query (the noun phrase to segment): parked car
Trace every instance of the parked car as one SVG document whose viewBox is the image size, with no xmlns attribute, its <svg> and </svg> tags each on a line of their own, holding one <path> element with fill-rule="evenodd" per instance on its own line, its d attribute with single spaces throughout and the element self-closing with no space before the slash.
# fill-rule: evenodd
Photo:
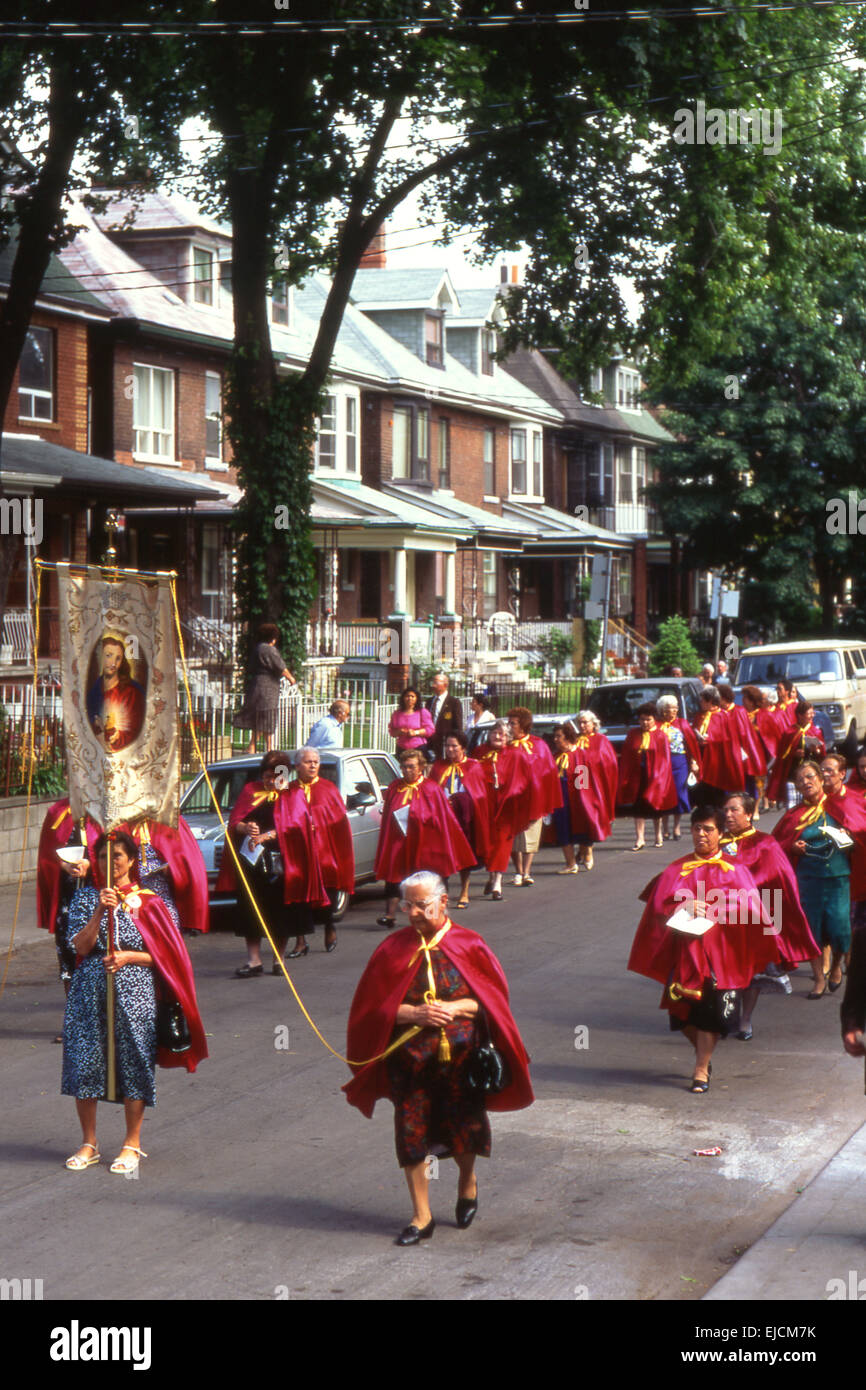
<svg viewBox="0 0 866 1390">
<path fill-rule="evenodd" d="M 335 783 L 343 796 L 352 830 L 357 884 L 374 880 L 373 868 L 381 819 L 382 796 L 385 788 L 400 775 L 399 766 L 392 754 L 383 750 L 321 749 L 320 775 Z M 201 849 L 206 867 L 212 907 L 230 907 L 236 902 L 233 894 L 215 893 L 215 884 L 225 846 L 225 833 L 215 810 L 204 774 L 200 773 L 182 797 L 180 809 Z M 261 759 L 257 756 L 236 758 L 208 764 L 208 773 L 223 816 L 227 822 L 232 807 L 247 782 L 257 780 Z M 348 906 L 350 894 L 343 892 L 338 895 L 334 920 L 343 916 Z"/>
<path fill-rule="evenodd" d="M 664 695 L 677 696 L 680 716 L 691 722 L 699 711 L 699 697 L 703 687 L 697 678 L 663 677 L 648 677 L 605 683 L 595 688 L 587 699 L 588 708 L 601 720 L 602 731 L 610 741 L 619 756 L 628 730 L 639 722 L 635 711 L 643 704 L 650 701 L 655 703 Z"/>
<path fill-rule="evenodd" d="M 771 644 L 747 648 L 741 653 L 736 672 L 736 688 L 739 695 L 745 685 L 753 684 L 761 688 L 774 690 L 778 681 L 786 677 L 793 681 L 801 697 L 813 703 L 817 721 L 826 730 L 825 718 L 833 731 L 831 740 L 852 760 L 858 746 L 866 736 L 866 641 L 854 639 Z"/>
</svg>

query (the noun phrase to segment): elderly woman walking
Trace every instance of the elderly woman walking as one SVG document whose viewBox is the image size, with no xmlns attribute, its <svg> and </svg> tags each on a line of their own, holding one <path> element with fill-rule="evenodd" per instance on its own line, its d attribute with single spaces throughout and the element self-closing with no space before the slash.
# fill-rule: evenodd
<svg viewBox="0 0 866 1390">
<path fill-rule="evenodd" d="M 81 1171 L 100 1162 L 96 1128 L 99 1099 L 116 1099 L 124 1104 L 126 1130 L 124 1142 L 110 1169 L 113 1174 L 132 1175 L 145 1155 L 140 1143 L 144 1109 L 155 1104 L 155 1066 L 185 1066 L 191 1073 L 208 1054 L 203 1026 L 198 1012 L 191 964 L 182 935 L 161 898 L 135 881 L 138 850 L 130 835 L 122 831 L 100 836 L 95 845 L 100 883 L 106 885 L 110 844 L 113 886 L 91 886 L 80 881 L 68 910 L 67 939 L 78 960 L 71 979 L 64 1018 L 62 1094 L 75 1096 L 83 1143 L 65 1163 L 70 1171 Z M 175 1010 L 181 1007 L 190 1035 L 172 1050 L 158 1036 L 158 1000 Z M 114 979 L 116 1072 L 115 1096 L 109 1096 L 107 976 Z"/>
<path fill-rule="evenodd" d="M 681 839 L 680 823 L 682 814 L 690 811 L 688 780 L 691 774 L 696 780 L 700 772 L 700 749 L 697 738 L 691 725 L 678 715 L 678 700 L 674 695 L 660 697 L 656 705 L 661 727 L 670 744 L 671 768 L 677 795 L 677 802 L 672 814 L 673 826 L 673 840 Z M 670 816 L 662 816 L 662 827 L 665 838 L 671 838 L 668 829 Z"/>
<path fill-rule="evenodd" d="M 413 1245 L 432 1236 L 435 1225 L 429 1202 L 427 1158 L 454 1158 L 459 1170 L 455 1222 L 463 1230 L 471 1224 L 479 1208 L 476 1156 L 490 1156 L 491 1138 L 487 1110 L 516 1110 L 528 1106 L 534 1099 L 529 1077 L 528 1057 L 509 1007 L 508 986 L 501 966 L 480 935 L 449 921 L 445 883 L 434 873 L 419 870 L 400 883 L 401 905 L 409 924 L 385 940 L 373 954 L 358 984 L 349 1016 L 347 1052 L 356 1075 L 344 1088 L 349 1102 L 371 1118 L 377 1099 L 388 1098 L 394 1103 L 397 1158 L 406 1175 L 412 1209 L 411 1220 L 395 1240 L 399 1246 Z M 473 1087 L 474 1064 L 479 1044 L 490 1039 L 508 1069 L 501 1089 L 493 1093 Z"/>
<path fill-rule="evenodd" d="M 615 815 L 618 774 L 618 763 L 614 747 L 602 733 L 599 719 L 592 711 L 584 710 L 577 715 L 577 737 L 574 749 L 573 774 L 570 786 L 570 812 L 574 842 L 578 847 L 578 865 L 588 871 L 593 869 L 593 844 L 609 838 Z"/>
<path fill-rule="evenodd" d="M 377 919 L 377 925 L 391 929 L 395 924 L 400 880 L 407 874 L 426 864 L 446 878 L 456 871 L 473 868 L 476 856 L 460 825 L 441 786 L 422 774 L 427 764 L 424 752 L 408 750 L 399 755 L 403 777 L 392 781 L 384 792 L 382 814 L 374 870 L 376 877 L 385 880 L 386 914 Z"/>
</svg>

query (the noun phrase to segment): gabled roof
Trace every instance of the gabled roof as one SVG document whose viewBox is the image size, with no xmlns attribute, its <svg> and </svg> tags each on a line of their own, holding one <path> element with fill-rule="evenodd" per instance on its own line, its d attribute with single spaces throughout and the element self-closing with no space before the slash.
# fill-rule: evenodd
<svg viewBox="0 0 866 1390">
<path fill-rule="evenodd" d="M 232 235 L 231 226 L 216 219 L 205 213 L 190 199 L 181 194 L 164 192 L 159 190 L 149 191 L 137 196 L 105 188 L 104 195 L 112 199 L 104 212 L 93 212 L 93 218 L 100 230 L 111 235 L 135 236 L 185 232 L 203 231 L 230 240 Z M 101 196 L 104 190 L 92 189 L 95 196 Z"/>
<path fill-rule="evenodd" d="M 599 406 L 586 403 L 570 383 L 562 376 L 545 354 L 536 349 L 521 348 L 512 353 L 501 366 L 502 370 L 557 407 L 562 414 L 567 425 L 621 434 L 658 443 L 669 440 L 673 437 L 646 409 L 628 410 L 607 404 Z"/>
<path fill-rule="evenodd" d="M 459 309 L 448 315 L 448 325 L 458 327 L 483 326 L 493 319 L 494 311 L 501 306 L 501 300 L 496 290 L 483 286 L 458 289 L 457 293 L 459 298 Z"/>
<path fill-rule="evenodd" d="M 527 545 L 536 551 L 540 546 L 552 553 L 568 553 L 586 546 L 601 546 L 606 548 L 627 549 L 632 546 L 632 539 L 609 530 L 580 520 L 545 504 L 532 504 L 506 500 L 503 504 L 503 515 L 523 529 Z"/>
<path fill-rule="evenodd" d="M 351 296 L 353 302 L 365 310 L 380 309 L 438 308 L 439 295 L 444 286 L 456 309 L 459 309 L 459 299 L 447 271 L 433 267 L 402 269 L 368 268 L 358 270 L 353 281 Z"/>
</svg>

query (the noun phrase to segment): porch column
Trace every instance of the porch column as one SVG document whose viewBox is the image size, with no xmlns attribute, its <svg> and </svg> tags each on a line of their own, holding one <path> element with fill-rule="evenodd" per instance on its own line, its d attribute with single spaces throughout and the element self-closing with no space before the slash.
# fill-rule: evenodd
<svg viewBox="0 0 866 1390">
<path fill-rule="evenodd" d="M 448 617 L 456 616 L 456 552 L 445 552 L 444 603 L 444 609 L 443 616 Z"/>
<path fill-rule="evenodd" d="M 407 614 L 407 554 L 404 546 L 394 551 L 393 607 L 391 616 L 395 618 L 405 618 Z"/>
</svg>

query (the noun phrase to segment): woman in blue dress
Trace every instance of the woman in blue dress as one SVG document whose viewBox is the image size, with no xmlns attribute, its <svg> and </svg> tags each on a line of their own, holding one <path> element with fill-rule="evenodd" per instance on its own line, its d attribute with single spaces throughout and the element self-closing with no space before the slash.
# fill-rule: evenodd
<svg viewBox="0 0 866 1390">
<path fill-rule="evenodd" d="M 110 1171 L 118 1173 L 133 1173 L 144 1155 L 140 1145 L 144 1110 L 155 1103 L 155 1069 L 157 1057 L 156 996 L 154 961 L 139 928 L 139 916 L 145 897 L 152 902 L 154 897 L 129 877 L 139 858 L 133 839 L 124 832 L 115 832 L 112 845 L 112 887 L 99 889 L 81 882 L 70 904 L 66 929 L 68 942 L 79 959 L 71 980 L 64 1023 L 62 1093 L 74 1096 L 84 1139 L 78 1151 L 67 1160 L 66 1167 L 77 1172 L 100 1161 L 96 1138 L 97 1103 L 107 1092 L 106 1025 L 107 974 L 111 973 L 115 979 L 116 1094 L 124 1103 L 126 1126 L 125 1142 Z M 95 844 L 102 881 L 106 876 L 108 845 L 105 835 Z M 109 955 L 108 926 L 110 908 L 114 909 L 116 951 Z"/>
</svg>

